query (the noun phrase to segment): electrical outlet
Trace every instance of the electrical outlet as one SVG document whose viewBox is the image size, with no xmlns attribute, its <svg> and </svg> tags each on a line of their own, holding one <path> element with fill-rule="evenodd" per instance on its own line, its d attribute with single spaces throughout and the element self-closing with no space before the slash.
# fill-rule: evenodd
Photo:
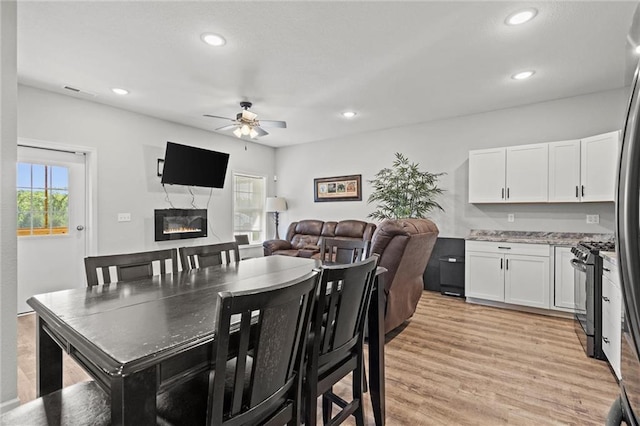
<svg viewBox="0 0 640 426">
<path fill-rule="evenodd" d="M 515 220 L 515 215 L 513 214 L 508 214 L 507 218 L 508 222 L 514 222 Z"/>
<path fill-rule="evenodd" d="M 599 222 L 599 215 L 595 214 L 597 215 L 586 215 L 586 223 L 591 224 L 598 224 Z"/>
<path fill-rule="evenodd" d="M 131 220 L 131 214 L 129 213 L 118 213 L 118 214 L 117 218 L 118 222 L 130 222 Z"/>
</svg>

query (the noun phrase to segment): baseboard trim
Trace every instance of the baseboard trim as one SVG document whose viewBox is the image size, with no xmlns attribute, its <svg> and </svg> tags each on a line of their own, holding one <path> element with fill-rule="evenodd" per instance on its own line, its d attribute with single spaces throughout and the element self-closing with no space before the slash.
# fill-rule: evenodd
<svg viewBox="0 0 640 426">
<path fill-rule="evenodd" d="M 18 398 L 14 398 L 14 399 L 6 401 L 0 403 L 0 414 L 7 412 L 14 408 L 15 408 L 20 405 L 20 401 Z"/>
<path fill-rule="evenodd" d="M 569 319 L 573 318 L 573 314 L 569 312 L 547 309 L 537 308 L 511 304 L 500 302 L 474 298 L 470 297 L 466 297 L 466 302 L 468 303 L 494 307 L 499 308 L 531 313 L 549 316 L 564 318 Z"/>
</svg>

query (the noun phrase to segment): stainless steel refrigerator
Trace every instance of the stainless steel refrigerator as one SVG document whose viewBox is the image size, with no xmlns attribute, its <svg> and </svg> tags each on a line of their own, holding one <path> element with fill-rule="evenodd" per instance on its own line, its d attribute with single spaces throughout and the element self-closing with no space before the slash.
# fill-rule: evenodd
<svg viewBox="0 0 640 426">
<path fill-rule="evenodd" d="M 623 420 L 632 425 L 637 425 L 640 419 L 640 246 L 640 85 L 639 80 L 640 64 L 637 66 L 631 87 L 631 91 L 620 154 L 616 208 L 616 247 L 623 296 L 624 314 L 622 321 L 621 366 L 620 396 L 612 405 L 607 420 L 607 424 L 619 424 Z M 639 12 L 637 8 L 629 38 L 636 38 L 639 30 Z"/>
</svg>

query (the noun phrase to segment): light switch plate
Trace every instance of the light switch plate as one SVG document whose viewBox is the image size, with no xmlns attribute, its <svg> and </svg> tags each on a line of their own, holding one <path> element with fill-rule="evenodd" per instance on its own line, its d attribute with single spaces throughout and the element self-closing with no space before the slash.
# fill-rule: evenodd
<svg viewBox="0 0 640 426">
<path fill-rule="evenodd" d="M 508 214 L 507 218 L 508 222 L 514 222 L 515 220 L 515 215 L 513 214 Z"/>
<path fill-rule="evenodd" d="M 117 218 L 118 222 L 127 222 L 131 221 L 131 214 L 129 213 L 118 213 L 118 217 Z"/>
</svg>

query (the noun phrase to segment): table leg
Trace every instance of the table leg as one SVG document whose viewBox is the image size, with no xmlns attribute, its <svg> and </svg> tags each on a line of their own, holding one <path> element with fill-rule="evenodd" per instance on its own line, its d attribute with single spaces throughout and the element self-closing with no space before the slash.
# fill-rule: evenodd
<svg viewBox="0 0 640 426">
<path fill-rule="evenodd" d="M 37 330 L 36 333 L 37 371 L 37 397 L 43 396 L 61 389 L 62 387 L 63 368 L 62 359 L 62 350 L 58 345 L 44 329 L 44 320 L 38 315 L 36 315 Z"/>
<path fill-rule="evenodd" d="M 120 376 L 111 379 L 110 387 L 111 393 L 111 425 L 156 425 L 156 407 L 157 375 L 155 366 L 124 377 Z"/>
<path fill-rule="evenodd" d="M 370 392 L 375 422 L 376 425 L 385 425 L 385 381 L 384 344 L 385 340 L 384 325 L 384 282 L 382 276 L 377 275 L 368 314 L 368 344 L 369 348 Z"/>
</svg>

